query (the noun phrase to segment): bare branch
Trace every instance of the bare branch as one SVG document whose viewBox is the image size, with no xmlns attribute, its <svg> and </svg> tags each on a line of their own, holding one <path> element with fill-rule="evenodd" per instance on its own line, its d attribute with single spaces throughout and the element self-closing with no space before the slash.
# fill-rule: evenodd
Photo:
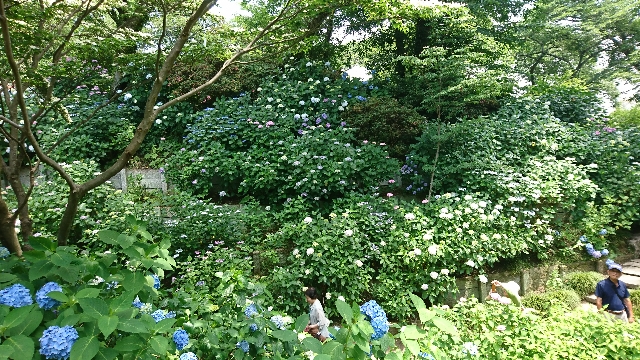
<svg viewBox="0 0 640 360">
<path fill-rule="evenodd" d="M 8 118 L 3 115 L 0 115 L 0 120 L 7 123 L 16 128 L 20 130 L 24 129 L 22 128 L 24 127 L 18 124 L 17 124 Z"/>
<path fill-rule="evenodd" d="M 166 4 L 163 0 L 162 3 L 162 31 L 161 35 L 158 40 L 157 49 L 155 68 L 155 71 L 156 77 L 159 72 L 159 65 L 162 52 L 162 43 L 166 35 L 167 21 L 167 13 Z"/>
</svg>

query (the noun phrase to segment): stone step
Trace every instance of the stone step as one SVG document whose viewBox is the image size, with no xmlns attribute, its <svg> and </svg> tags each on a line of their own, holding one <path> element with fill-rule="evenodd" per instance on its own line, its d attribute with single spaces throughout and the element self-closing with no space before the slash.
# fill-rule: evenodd
<svg viewBox="0 0 640 360">
<path fill-rule="evenodd" d="M 591 294 L 591 295 L 585 297 L 584 300 L 585 301 L 589 303 L 594 304 L 596 303 L 596 298 L 595 294 Z"/>
<path fill-rule="evenodd" d="M 624 273 L 623 274 L 619 279 L 625 283 L 629 289 L 635 289 L 640 287 L 640 276 L 626 275 L 628 274 Z"/>
<path fill-rule="evenodd" d="M 624 266 L 623 264 L 623 272 L 625 275 L 640 276 L 640 267 L 629 266 L 625 264 Z"/>
<path fill-rule="evenodd" d="M 629 266 L 640 267 L 640 259 L 633 259 L 623 264 L 623 266 Z"/>
</svg>

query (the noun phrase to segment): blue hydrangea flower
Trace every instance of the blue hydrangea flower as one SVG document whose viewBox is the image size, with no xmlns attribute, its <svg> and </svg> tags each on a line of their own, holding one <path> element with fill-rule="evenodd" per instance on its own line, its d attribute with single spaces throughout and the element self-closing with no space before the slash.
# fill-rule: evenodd
<svg viewBox="0 0 640 360">
<path fill-rule="evenodd" d="M 607 230 L 605 229 L 601 229 L 599 233 L 599 235 L 605 235 L 607 234 Z"/>
<path fill-rule="evenodd" d="M 175 313 L 171 312 L 172 313 L 169 313 L 165 310 L 159 309 L 150 314 L 150 315 L 155 321 L 156 323 L 161 321 L 167 318 L 174 317 L 175 317 Z"/>
<path fill-rule="evenodd" d="M 423 358 L 425 358 L 429 360 L 435 360 L 435 359 L 431 354 L 424 352 L 420 352 L 418 355 Z"/>
<path fill-rule="evenodd" d="M 585 246 L 586 251 L 590 254 L 594 251 L 594 247 L 591 243 L 587 243 Z"/>
<path fill-rule="evenodd" d="M 198 360 L 197 356 L 192 352 L 189 352 L 181 354 L 179 360 Z"/>
<path fill-rule="evenodd" d="M 175 342 L 177 350 L 181 350 L 188 345 L 189 341 L 189 337 L 187 332 L 184 329 L 180 328 L 174 332 L 173 337 L 173 341 Z"/>
<path fill-rule="evenodd" d="M 0 246 L 0 258 L 4 259 L 10 256 L 11 255 L 9 250 L 5 247 Z"/>
<path fill-rule="evenodd" d="M 583 236 L 580 236 L 579 240 L 584 243 L 586 243 L 588 240 L 586 236 L 585 235 L 581 235 Z"/>
<path fill-rule="evenodd" d="M 274 323 L 279 329 L 283 330 L 285 327 L 285 322 L 282 316 L 278 315 L 275 315 L 270 318 L 270 321 Z"/>
<path fill-rule="evenodd" d="M 389 329 L 388 322 L 386 314 L 383 309 L 379 306 L 375 300 L 371 300 L 360 306 L 361 313 L 365 315 L 370 322 L 374 330 L 374 334 L 372 336 L 372 340 L 376 340 L 381 338 L 387 333 Z"/>
<path fill-rule="evenodd" d="M 250 325 L 250 329 L 252 332 L 258 330 L 258 325 L 254 323 Z"/>
<path fill-rule="evenodd" d="M 137 307 L 135 308 L 141 309 L 144 304 L 143 301 L 142 303 L 137 295 L 136 297 L 132 303 L 132 306 Z"/>
<path fill-rule="evenodd" d="M 62 292 L 62 288 L 58 283 L 54 282 L 48 282 L 40 289 L 36 292 L 36 301 L 40 308 L 47 310 L 51 309 L 61 304 L 56 300 L 49 297 L 48 293 L 53 291 Z"/>
<path fill-rule="evenodd" d="M 40 354 L 45 356 L 46 359 L 65 360 L 69 358 L 72 346 L 79 337 L 78 333 L 74 327 L 66 326 L 61 328 L 57 326 L 51 326 L 44 331 L 42 336 L 39 340 L 40 344 Z"/>
<path fill-rule="evenodd" d="M 244 314 L 248 317 L 250 317 L 258 314 L 256 306 L 254 303 L 252 303 L 244 310 Z"/>
<path fill-rule="evenodd" d="M 244 351 L 242 352 L 248 353 L 249 351 L 249 344 L 246 340 L 242 340 L 236 344 L 236 347 L 241 349 Z"/>
<path fill-rule="evenodd" d="M 615 263 L 614 260 L 610 259 L 607 259 L 605 263 L 607 266 L 608 268 L 611 264 Z"/>
<path fill-rule="evenodd" d="M 151 277 L 152 277 L 154 281 L 153 288 L 155 289 L 159 289 L 160 287 L 160 280 L 158 276 L 154 274 L 152 274 Z"/>
<path fill-rule="evenodd" d="M 15 284 L 11 286 L 0 291 L 0 304 L 9 306 L 14 307 L 20 307 L 29 305 L 33 304 L 33 300 L 29 291 L 26 287 L 20 284 Z"/>
<path fill-rule="evenodd" d="M 608 249 L 605 249 L 601 250 L 601 255 L 604 256 L 608 256 L 609 254 L 609 253 Z"/>
</svg>

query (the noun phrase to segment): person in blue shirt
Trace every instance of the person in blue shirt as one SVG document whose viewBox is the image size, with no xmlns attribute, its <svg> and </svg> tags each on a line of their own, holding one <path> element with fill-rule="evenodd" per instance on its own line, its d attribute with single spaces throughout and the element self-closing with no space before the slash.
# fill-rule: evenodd
<svg viewBox="0 0 640 360">
<path fill-rule="evenodd" d="M 595 291 L 597 309 L 600 310 L 606 306 L 605 311 L 611 315 L 614 319 L 631 323 L 635 322 L 630 296 L 629 292 L 624 282 L 618 280 L 622 274 L 622 265 L 612 262 L 608 264 L 608 277 L 597 284 Z"/>
</svg>

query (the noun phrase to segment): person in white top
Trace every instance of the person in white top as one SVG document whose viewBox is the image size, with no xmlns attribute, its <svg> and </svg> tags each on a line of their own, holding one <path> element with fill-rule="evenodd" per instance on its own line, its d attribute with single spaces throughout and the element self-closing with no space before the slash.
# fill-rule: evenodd
<svg viewBox="0 0 640 360">
<path fill-rule="evenodd" d="M 309 333 L 314 337 L 323 343 L 330 335 L 328 329 L 330 322 L 326 317 L 321 303 L 318 299 L 318 293 L 315 288 L 309 287 L 305 292 L 305 297 L 307 302 L 310 306 L 310 318 L 308 326 L 306 327 L 304 331 Z"/>
</svg>

